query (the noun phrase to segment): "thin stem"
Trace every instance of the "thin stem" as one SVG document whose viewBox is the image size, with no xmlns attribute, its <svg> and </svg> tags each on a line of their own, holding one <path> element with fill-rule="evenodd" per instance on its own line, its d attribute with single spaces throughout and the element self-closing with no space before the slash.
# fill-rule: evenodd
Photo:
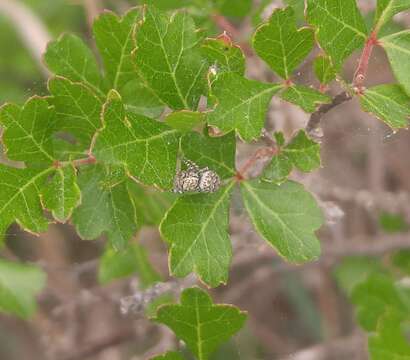
<svg viewBox="0 0 410 360">
<path fill-rule="evenodd" d="M 92 154 L 88 154 L 90 155 L 86 158 L 73 160 L 71 161 L 58 161 L 54 162 L 53 166 L 56 168 L 59 168 L 67 166 L 71 164 L 72 166 L 77 167 L 88 165 L 96 163 L 96 159 Z"/>
<path fill-rule="evenodd" d="M 240 33 L 225 17 L 217 13 L 212 15 L 212 18 L 214 22 L 223 32 L 228 34 L 229 35 L 230 35 L 237 40 L 240 38 Z M 253 51 L 249 44 L 244 42 L 239 44 L 244 53 L 248 56 L 253 56 Z"/>
<path fill-rule="evenodd" d="M 94 156 L 90 154 L 88 158 L 73 160 L 72 162 L 73 166 L 77 167 L 87 165 L 96 163 L 96 159 Z"/>
<path fill-rule="evenodd" d="M 362 94 L 364 90 L 364 82 L 366 78 L 370 58 L 374 47 L 377 43 L 377 34 L 374 30 L 370 35 L 370 36 L 367 40 L 364 48 L 360 58 L 359 64 L 355 72 L 353 84 L 359 94 Z"/>
<path fill-rule="evenodd" d="M 235 177 L 237 181 L 242 181 L 246 179 L 247 177 L 247 173 L 252 166 L 259 160 L 265 158 L 271 157 L 278 153 L 278 149 L 275 147 L 263 147 L 265 148 L 260 148 L 255 151 L 254 153 L 237 172 Z"/>
</svg>

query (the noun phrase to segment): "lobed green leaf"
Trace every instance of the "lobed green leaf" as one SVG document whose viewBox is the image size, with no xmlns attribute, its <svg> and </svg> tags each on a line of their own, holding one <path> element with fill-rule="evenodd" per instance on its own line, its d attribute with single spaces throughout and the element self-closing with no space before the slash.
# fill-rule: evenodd
<svg viewBox="0 0 410 360">
<path fill-rule="evenodd" d="M 392 19 L 392 17 L 400 12 L 410 9 L 410 0 L 377 0 L 377 4 L 374 22 L 375 24 L 374 28 L 376 32 L 380 30 L 383 25 L 384 25 Z"/>
<path fill-rule="evenodd" d="M 403 302 L 401 292 L 403 291 L 396 285 L 395 285 L 392 278 L 384 274 L 374 273 L 369 276 L 366 281 L 357 285 L 353 290 L 351 298 L 353 303 L 356 305 L 358 323 L 367 331 L 375 331 L 379 320 L 390 307 L 397 312 L 405 314 L 408 313 L 409 309 L 405 302 Z"/>
<path fill-rule="evenodd" d="M 53 141 L 52 137 L 55 121 L 55 112 L 49 105 L 45 98 L 33 97 L 26 102 L 22 108 L 13 104 L 6 104 L 0 108 L 0 122 L 5 128 L 2 138 L 2 141 L 6 148 L 6 154 L 10 160 L 20 161 L 40 167 L 50 166 L 55 160 L 53 152 Z"/>
<path fill-rule="evenodd" d="M 98 65 L 92 52 L 80 38 L 72 34 L 64 34 L 59 39 L 48 44 L 44 57 L 45 62 L 49 69 L 55 74 L 66 78 L 74 82 L 79 82 L 83 83 L 95 92 L 98 96 L 103 97 L 105 96 L 104 92 L 100 90 L 101 82 L 101 76 L 99 70 Z"/>
<path fill-rule="evenodd" d="M 305 112 L 309 113 L 313 113 L 317 108 L 318 104 L 323 104 L 331 102 L 331 97 L 316 90 L 312 88 L 301 85 L 293 85 L 286 88 L 279 96 L 284 100 L 292 103 L 302 108 Z"/>
<path fill-rule="evenodd" d="M 135 205 L 130 196 L 129 189 L 130 180 L 127 178 L 123 168 L 119 167 L 109 167 L 101 165 L 94 165 L 92 166 L 82 167 L 78 176 L 78 184 L 81 190 L 82 201 L 80 206 L 75 209 L 73 213 L 72 220 L 80 237 L 89 240 L 95 239 L 103 233 L 107 235 L 113 247 L 117 250 L 122 250 L 126 248 L 130 238 L 137 232 L 137 222 Z"/>
<path fill-rule="evenodd" d="M 376 273 L 382 274 L 386 272 L 385 271 L 379 259 L 371 257 L 365 256 L 351 256 L 343 259 L 337 266 L 334 272 L 337 281 L 339 286 L 350 296 L 357 285 L 358 285 L 366 281 L 371 274 Z"/>
<path fill-rule="evenodd" d="M 410 99 L 398 84 L 390 84 L 388 85 L 380 85 L 366 89 L 364 93 L 360 98 L 360 103 L 363 110 L 373 114 L 392 128 L 395 129 L 409 126 L 410 110 Z"/>
<path fill-rule="evenodd" d="M 171 275 L 183 277 L 194 271 L 208 285 L 214 287 L 227 281 L 232 252 L 228 231 L 229 225 L 229 212 L 230 198 L 234 182 L 230 182 L 229 184 L 221 188 L 218 192 L 210 194 L 197 194 L 180 197 L 167 213 L 160 226 L 161 236 L 170 244 L 169 257 L 169 264 Z"/>
<path fill-rule="evenodd" d="M 191 133 L 183 136 L 181 140 L 181 151 L 184 157 L 193 161 L 202 168 L 207 167 L 216 172 L 223 180 L 234 176 L 236 172 L 235 167 L 236 141 L 234 133 L 232 132 L 223 136 L 217 137 L 212 137 L 206 134 L 201 135 L 197 133 Z"/>
<path fill-rule="evenodd" d="M 410 346 L 408 340 L 403 333 L 402 324 L 406 320 L 408 325 L 408 318 L 404 319 L 402 314 L 395 312 L 394 309 L 389 309 L 380 320 L 377 326 L 377 332 L 369 338 L 369 352 L 372 360 L 383 360 L 387 359 L 392 360 L 404 360 L 410 358 Z"/>
<path fill-rule="evenodd" d="M 208 123 L 226 132 L 234 130 L 247 142 L 259 137 L 263 128 L 268 107 L 272 97 L 281 87 L 280 85 L 263 83 L 257 81 L 249 80 L 234 73 L 221 73 L 212 84 L 212 94 L 215 98 L 217 103 L 216 108 L 208 116 Z"/>
<path fill-rule="evenodd" d="M 263 180 L 279 184 L 285 181 L 288 177 L 292 171 L 293 165 L 289 158 L 286 155 L 280 154 L 274 156 L 262 174 L 262 178 Z"/>
<path fill-rule="evenodd" d="M 130 183 L 129 188 L 130 194 L 135 206 L 139 226 L 158 226 L 166 213 L 172 205 L 176 198 L 175 194 L 168 192 L 162 192 L 150 187 L 145 187 L 136 183 Z"/>
<path fill-rule="evenodd" d="M 204 291 L 195 287 L 196 288 L 185 289 L 181 295 L 180 304 L 176 305 L 173 304 L 161 306 L 158 311 L 155 320 L 167 326 L 172 329 L 176 336 L 185 342 L 190 350 L 194 353 L 198 360 L 206 360 L 220 345 L 228 340 L 243 327 L 246 320 L 246 314 L 242 312 L 236 307 L 229 305 L 215 305 L 209 295 Z"/>
<path fill-rule="evenodd" d="M 308 22 L 316 28 L 316 36 L 319 43 L 322 48 L 329 56 L 334 66 L 339 71 L 346 58 L 351 55 L 354 50 L 363 46 L 367 36 L 367 29 L 363 18 L 359 11 L 355 0 L 307 0 L 307 16 Z"/>
<path fill-rule="evenodd" d="M 240 47 L 233 44 L 229 36 L 225 34 L 223 34 L 216 38 L 207 38 L 203 43 L 201 49 L 204 56 L 211 65 L 215 65 L 218 72 L 234 72 L 243 76 L 245 72 L 245 57 Z"/>
<path fill-rule="evenodd" d="M 165 189 L 171 189 L 176 169 L 176 163 L 178 147 L 179 132 L 164 124 L 134 113 L 125 110 L 120 95 L 113 89 L 109 94 L 102 114 L 104 126 L 97 136 L 92 151 L 96 158 L 104 163 L 124 166 L 131 175 L 148 185 L 156 185 Z"/>
<path fill-rule="evenodd" d="M 305 172 L 310 172 L 320 167 L 321 160 L 320 157 L 320 144 L 309 138 L 304 130 L 300 130 L 285 147 L 283 145 L 278 154 L 273 157 L 271 161 L 265 169 L 262 175 L 262 179 L 270 182 L 279 183 L 283 182 L 288 176 L 292 170 L 293 166 L 299 170 Z"/>
<path fill-rule="evenodd" d="M 310 139 L 304 130 L 300 130 L 292 139 L 282 150 L 282 154 L 289 158 L 293 165 L 301 171 L 306 172 L 310 172 L 320 167 L 320 144 Z"/>
<path fill-rule="evenodd" d="M 0 164 L 0 241 L 3 239 L 5 232 L 10 225 L 15 221 L 25 230 L 36 233 L 47 230 L 48 222 L 44 216 L 40 201 L 40 194 L 39 189 L 48 176 L 52 173 L 53 169 L 49 168 L 41 170 L 35 169 L 19 169 L 13 168 Z"/>
<path fill-rule="evenodd" d="M 11 262 L 0 258 L 0 311 L 15 315 L 26 319 L 35 313 L 36 309 L 36 305 L 35 296 L 44 288 L 46 281 L 46 274 L 40 269 L 38 267 Z"/>
<path fill-rule="evenodd" d="M 206 88 L 206 78 L 207 62 L 201 56 L 199 44 L 193 19 L 185 12 L 176 12 L 171 17 L 159 12 L 152 7 L 144 7 L 143 24 L 138 28 L 136 36 L 137 49 L 135 55 L 135 61 L 138 72 L 145 83 L 159 99 L 173 109 L 196 109 L 200 97 Z"/>
<path fill-rule="evenodd" d="M 280 255 L 290 262 L 301 263 L 317 259 L 320 254 L 320 244 L 314 233 L 323 223 L 323 216 L 312 195 L 305 190 L 302 185 L 291 181 L 287 181 L 280 185 L 273 184 L 256 180 L 242 182 L 241 187 L 241 191 L 245 206 L 252 221 L 258 233 L 275 248 Z"/>
<path fill-rule="evenodd" d="M 119 17 L 114 13 L 107 10 L 96 19 L 93 24 L 93 33 L 100 53 L 103 61 L 107 79 L 111 88 L 115 89 L 121 93 L 121 91 L 127 82 L 131 81 L 137 77 L 135 66 L 132 56 L 132 52 L 135 48 L 134 35 L 137 23 L 142 17 L 141 8 L 133 8 L 126 13 L 123 17 Z"/>
<path fill-rule="evenodd" d="M 389 35 L 379 40 L 379 44 L 384 48 L 387 53 L 393 72 L 397 80 L 403 87 L 406 93 L 410 96 L 410 73 L 408 63 L 410 52 L 410 30 L 405 30 L 400 32 Z"/>
<path fill-rule="evenodd" d="M 58 131 L 67 132 L 75 136 L 75 138 L 80 147 L 85 150 L 89 148 L 93 137 L 96 131 L 102 126 L 100 117 L 102 108 L 102 101 L 86 86 L 81 83 L 75 83 L 63 77 L 56 77 L 49 80 L 48 87 L 52 97 L 48 100 L 55 108 L 56 114 L 55 129 Z"/>
<path fill-rule="evenodd" d="M 314 35 L 312 30 L 308 28 L 297 29 L 294 11 L 292 7 L 286 7 L 288 8 L 275 10 L 271 16 L 268 23 L 262 25 L 257 29 L 253 38 L 253 46 L 257 54 L 279 75 L 285 79 L 289 79 L 292 73 L 313 49 L 314 41 Z"/>
<path fill-rule="evenodd" d="M 322 55 L 317 57 L 314 61 L 314 71 L 316 76 L 322 85 L 323 84 L 328 84 L 336 78 L 337 73 L 330 60 L 327 56 Z"/>
</svg>

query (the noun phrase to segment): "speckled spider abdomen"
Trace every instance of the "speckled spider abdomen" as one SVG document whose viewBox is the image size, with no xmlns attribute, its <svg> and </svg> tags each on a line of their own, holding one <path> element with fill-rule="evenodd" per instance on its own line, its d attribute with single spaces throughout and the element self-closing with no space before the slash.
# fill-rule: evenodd
<svg viewBox="0 0 410 360">
<path fill-rule="evenodd" d="M 207 167 L 200 169 L 196 164 L 189 160 L 184 160 L 184 163 L 188 166 L 187 170 L 183 170 L 178 172 L 175 177 L 174 182 L 174 187 L 173 191 L 179 193 L 195 192 L 210 193 L 217 191 L 219 189 L 221 182 L 219 176 L 215 172 L 211 170 Z"/>
<path fill-rule="evenodd" d="M 201 172 L 201 174 L 198 187 L 200 192 L 211 193 L 216 191 L 219 189 L 221 182 L 219 176 L 214 171 L 208 170 L 204 170 L 206 171 Z"/>
</svg>

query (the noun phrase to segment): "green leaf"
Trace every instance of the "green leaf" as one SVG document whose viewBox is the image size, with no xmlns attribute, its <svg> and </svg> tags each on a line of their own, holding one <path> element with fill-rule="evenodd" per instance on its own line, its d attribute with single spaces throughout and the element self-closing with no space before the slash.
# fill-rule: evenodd
<svg viewBox="0 0 410 360">
<path fill-rule="evenodd" d="M 390 84 L 388 85 L 381 85 L 366 89 L 364 93 L 360 98 L 361 107 L 365 111 L 373 114 L 388 125 L 394 129 L 406 127 L 409 125 L 410 111 L 410 99 L 404 92 L 400 86 L 395 84 Z"/>
<path fill-rule="evenodd" d="M 109 94 L 103 112 L 103 128 L 98 134 L 92 151 L 97 159 L 107 164 L 113 164 L 125 166 L 130 174 L 148 185 L 156 185 L 165 189 L 171 189 L 176 169 L 176 163 L 179 132 L 166 125 L 143 116 L 126 111 L 119 94 L 113 89 Z"/>
<path fill-rule="evenodd" d="M 37 267 L 11 262 L 1 259 L 0 260 L 0 311 L 12 314 L 23 318 L 27 318 L 34 314 L 36 310 L 36 305 L 35 296 L 44 288 L 46 281 L 46 276 L 42 270 Z"/>
<path fill-rule="evenodd" d="M 178 12 L 170 17 L 157 11 L 151 7 L 144 7 L 143 23 L 138 30 L 136 35 L 137 49 L 135 56 L 135 60 L 139 74 L 147 85 L 159 99 L 173 109 L 196 109 L 201 94 L 205 92 L 207 63 L 201 56 L 195 25 L 191 17 L 185 12 Z"/>
<path fill-rule="evenodd" d="M 227 186 L 221 188 L 218 192 L 210 194 L 197 194 L 180 197 L 168 212 L 160 226 L 161 235 L 170 245 L 169 265 L 171 274 L 178 277 L 183 277 L 192 272 L 197 273 L 201 280 L 214 288 L 221 283 L 226 283 L 228 276 L 228 270 L 231 259 L 232 250 L 228 232 L 229 224 L 229 213 L 230 197 L 234 182 L 230 182 Z"/>
<path fill-rule="evenodd" d="M 339 286 L 349 295 L 351 295 L 355 287 L 359 284 L 364 282 L 368 278 L 370 274 L 377 273 L 381 273 L 385 272 L 379 260 L 375 258 L 364 256 L 345 257 L 337 266 L 334 272 L 336 278 Z"/>
<path fill-rule="evenodd" d="M 379 44 L 384 48 L 387 53 L 393 72 L 397 80 L 403 87 L 409 97 L 410 95 L 410 73 L 408 65 L 408 61 L 410 53 L 410 30 L 406 30 L 384 37 L 379 40 Z"/>
<path fill-rule="evenodd" d="M 171 1 L 167 0 L 139 0 L 138 3 L 153 5 L 157 8 L 163 10 L 171 10 L 185 7 L 193 4 L 195 0 L 175 0 Z"/>
<path fill-rule="evenodd" d="M 369 339 L 369 352 L 372 360 L 405 360 L 410 359 L 410 345 L 408 340 L 403 333 L 401 325 L 403 321 L 403 314 L 398 313 L 393 310 L 389 310 L 379 321 L 376 334 L 372 335 Z"/>
<path fill-rule="evenodd" d="M 40 201 L 39 187 L 54 169 L 48 168 L 42 171 L 30 169 L 19 169 L 13 168 L 0 164 L 0 240 L 2 240 L 5 232 L 9 226 L 15 221 L 24 229 L 36 233 L 47 230 L 48 222 L 44 216 Z"/>
<path fill-rule="evenodd" d="M 402 272 L 406 274 L 406 275 L 410 275 L 410 250 L 400 250 L 394 253 L 391 258 L 392 264 Z"/>
<path fill-rule="evenodd" d="M 304 14 L 305 6 L 305 0 L 283 0 L 283 2 L 284 4 L 292 7 L 295 12 L 296 18 L 298 24 L 303 24 L 306 22 Z"/>
<path fill-rule="evenodd" d="M 2 138 L 2 141 L 6 148 L 7 157 L 12 160 L 23 161 L 27 164 L 35 165 L 38 167 L 43 166 L 48 166 L 55 161 L 53 154 L 53 140 L 51 136 L 53 132 L 55 120 L 55 112 L 49 105 L 46 99 L 38 97 L 32 97 L 21 108 L 13 104 L 6 104 L 0 108 L 0 122 L 5 128 Z"/>
<path fill-rule="evenodd" d="M 298 30 L 296 27 L 296 20 L 294 12 L 291 7 L 286 7 L 288 8 L 275 10 L 270 18 L 268 23 L 261 25 L 257 30 L 253 39 L 253 46 L 257 54 L 279 75 L 286 80 L 291 76 L 293 72 L 313 49 L 314 41 L 314 36 L 313 31 L 309 28 L 302 28 Z"/>
<path fill-rule="evenodd" d="M 307 0 L 307 16 L 308 22 L 316 28 L 316 36 L 322 49 L 329 55 L 334 66 L 339 71 L 346 58 L 351 55 L 354 50 L 363 46 L 367 36 L 367 30 L 364 20 L 357 7 L 355 0 L 346 0 L 342 1 L 336 0 Z"/>
<path fill-rule="evenodd" d="M 403 232 L 401 233 L 408 231 L 410 226 L 409 225 L 401 214 L 397 214 L 385 212 L 382 212 L 379 217 L 379 223 L 383 231 L 387 233 L 398 233 Z"/>
<path fill-rule="evenodd" d="M 320 159 L 320 144 L 310 139 L 304 130 L 300 130 L 284 148 L 282 149 L 281 154 L 285 155 L 289 159 L 293 165 L 301 171 L 306 172 L 310 172 L 320 167 L 321 160 Z"/>
<path fill-rule="evenodd" d="M 271 2 L 271 0 L 262 0 L 256 5 L 258 6 L 254 6 L 252 13 L 252 23 L 253 27 L 257 27 L 263 21 L 266 16 L 265 15 L 268 10 L 270 10 Z"/>
<path fill-rule="evenodd" d="M 121 95 L 125 105 L 126 103 L 126 109 L 137 114 L 140 114 L 152 118 L 159 118 L 164 111 L 165 105 L 141 79 L 136 80 L 132 80 L 127 83 L 126 84 L 121 91 Z"/>
<path fill-rule="evenodd" d="M 262 175 L 263 180 L 280 184 L 287 178 L 292 170 L 293 166 L 299 170 L 305 172 L 310 172 L 320 167 L 321 162 L 320 155 L 320 144 L 317 143 L 309 138 L 304 130 L 300 130 L 292 139 L 288 144 L 280 149 L 279 154 L 274 156 L 271 161 L 265 169 Z"/>
<path fill-rule="evenodd" d="M 337 73 L 330 60 L 328 56 L 321 55 L 316 58 L 313 65 L 315 74 L 321 84 L 328 84 L 336 78 Z"/>
<path fill-rule="evenodd" d="M 51 211 L 55 219 L 60 222 L 66 222 L 71 216 L 73 209 L 79 205 L 80 201 L 80 190 L 77 184 L 77 179 L 75 167 L 69 165 L 62 168 L 57 168 L 54 173 L 51 179 L 46 180 L 41 191 L 42 201 L 44 207 Z"/>
<path fill-rule="evenodd" d="M 173 203 L 176 197 L 173 193 L 167 192 L 161 192 L 152 188 L 143 186 L 136 183 L 131 183 L 129 187 L 130 194 L 135 206 L 139 225 L 141 226 L 145 225 L 150 226 L 158 226 L 166 213 Z"/>
<path fill-rule="evenodd" d="M 67 79 L 61 77 L 51 78 L 48 84 L 49 90 L 52 96 L 49 101 L 55 107 L 56 113 L 56 130 L 69 132 L 74 135 L 81 148 L 88 149 L 92 138 L 97 130 L 101 127 L 101 121 L 100 116 L 102 108 L 102 101 L 87 87 L 81 83 L 74 83 Z"/>
<path fill-rule="evenodd" d="M 94 166 L 81 167 L 78 177 L 78 183 L 81 190 L 82 201 L 80 206 L 75 209 L 73 213 L 72 220 L 80 237 L 89 240 L 95 239 L 103 233 L 107 235 L 113 247 L 117 250 L 125 249 L 130 238 L 136 233 L 137 229 L 136 209 L 134 204 L 130 197 L 129 190 L 129 182 L 123 169 L 118 167 L 109 168 L 101 165 L 92 165 Z"/>
<path fill-rule="evenodd" d="M 286 180 L 289 175 L 292 171 L 293 165 L 289 158 L 282 154 L 274 156 L 269 164 L 265 169 L 262 175 L 262 179 L 266 181 L 273 182 L 279 184 Z"/>
<path fill-rule="evenodd" d="M 397 14 L 410 8 L 410 0 L 377 0 L 377 5 L 375 17 L 374 21 L 375 25 L 375 31 L 378 32 L 381 28 L 384 25 L 391 20 L 393 16 Z"/>
<path fill-rule="evenodd" d="M 305 112 L 309 113 L 313 113 L 317 108 L 318 104 L 323 104 L 331 102 L 331 97 L 316 90 L 312 88 L 301 85 L 293 85 L 286 88 L 279 96 L 284 100 L 292 103 L 296 105 L 301 107 Z"/>
<path fill-rule="evenodd" d="M 222 15 L 232 17 L 242 17 L 246 16 L 250 13 L 252 6 L 252 0 L 242 0 L 238 1 L 224 0 L 215 0 L 216 5 L 218 10 L 219 10 Z"/>
<path fill-rule="evenodd" d="M 301 263 L 317 259 L 320 254 L 320 244 L 314 233 L 323 223 L 323 216 L 312 195 L 305 190 L 302 185 L 291 181 L 284 182 L 283 184 L 279 185 L 254 180 L 241 183 L 241 191 L 245 206 L 254 225 L 258 233 L 275 248 L 280 255 L 290 262 Z"/>
<path fill-rule="evenodd" d="M 141 17 L 141 8 L 135 8 L 130 10 L 121 18 L 114 13 L 107 10 L 94 21 L 93 28 L 93 32 L 96 42 L 98 48 L 103 60 L 107 78 L 111 88 L 121 91 L 125 84 L 131 80 L 137 77 L 134 62 L 132 58 L 132 52 L 135 47 L 134 38 L 133 38 L 137 22 Z"/>
<path fill-rule="evenodd" d="M 240 47 L 233 44 L 231 39 L 227 34 L 223 34 L 215 38 L 206 38 L 202 45 L 202 53 L 211 65 L 216 65 L 217 71 L 220 72 L 234 72 L 244 76 L 245 70 L 245 57 Z"/>
<path fill-rule="evenodd" d="M 179 130 L 183 132 L 188 132 L 200 125 L 204 122 L 205 118 L 205 114 L 200 112 L 195 112 L 187 110 L 176 111 L 171 113 L 166 117 L 165 122 L 172 128 Z"/>
<path fill-rule="evenodd" d="M 106 284 L 114 280 L 137 274 L 141 287 L 145 288 L 161 280 L 160 276 L 154 269 L 149 261 L 146 250 L 140 244 L 131 244 L 123 251 L 117 251 L 111 247 L 108 246 L 101 258 L 98 271 L 98 279 L 101 284 Z"/>
<path fill-rule="evenodd" d="M 166 325 L 175 333 L 177 337 L 184 341 L 199 360 L 204 360 L 208 359 L 210 354 L 216 350 L 220 345 L 228 340 L 243 327 L 246 320 L 246 314 L 242 312 L 236 307 L 229 305 L 214 305 L 209 295 L 204 291 L 195 287 L 196 288 L 185 289 L 181 295 L 181 303 L 176 305 L 172 304 L 160 307 L 157 313 L 156 321 Z"/>
<path fill-rule="evenodd" d="M 393 279 L 388 276 L 382 274 L 374 273 L 369 276 L 366 281 L 356 286 L 353 291 L 352 296 L 352 301 L 357 307 L 357 318 L 360 325 L 367 331 L 375 331 L 376 329 L 377 323 L 387 309 L 391 308 L 398 312 L 406 314 L 409 310 L 406 305 L 402 300 L 399 288 L 394 284 Z"/>
<path fill-rule="evenodd" d="M 184 358 L 180 353 L 176 352 L 167 352 L 167 353 L 153 357 L 151 360 L 184 360 Z"/>
<path fill-rule="evenodd" d="M 97 63 L 93 54 L 80 38 L 72 34 L 64 34 L 59 39 L 48 44 L 44 58 L 47 66 L 53 73 L 69 79 L 74 82 L 82 82 L 96 93 L 96 94 L 103 98 L 106 95 L 100 90 L 101 78 Z"/>
<path fill-rule="evenodd" d="M 182 137 L 181 142 L 181 150 L 185 158 L 193 161 L 202 168 L 207 167 L 214 171 L 223 179 L 230 178 L 236 174 L 235 165 L 236 141 L 234 133 L 232 132 L 220 137 L 211 137 L 207 134 L 201 135 L 197 133 L 191 133 Z"/>
<path fill-rule="evenodd" d="M 279 147 L 283 147 L 285 144 L 285 138 L 283 132 L 278 131 L 274 133 L 274 138 L 276 142 Z"/>
<path fill-rule="evenodd" d="M 242 139 L 249 141 L 259 137 L 264 124 L 268 107 L 272 97 L 281 87 L 280 85 L 263 83 L 256 81 L 246 79 L 234 73 L 221 73 L 212 84 L 212 94 L 215 98 L 217 102 L 216 109 L 208 114 L 208 124 L 218 127 L 221 131 L 228 132 L 235 129 Z"/>
</svg>

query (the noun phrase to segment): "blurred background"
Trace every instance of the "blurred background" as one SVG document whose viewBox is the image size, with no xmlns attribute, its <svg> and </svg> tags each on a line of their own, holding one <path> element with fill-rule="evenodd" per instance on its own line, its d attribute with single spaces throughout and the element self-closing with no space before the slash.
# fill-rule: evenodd
<svg viewBox="0 0 410 360">
<path fill-rule="evenodd" d="M 356 278 L 356 272 L 383 262 L 392 251 L 410 245 L 409 231 L 410 217 L 410 133 L 405 130 L 395 133 L 371 116 L 362 112 L 355 99 L 334 109 L 323 119 L 322 156 L 323 168 L 309 175 L 296 174 L 292 175 L 314 193 L 326 215 L 327 223 L 319 232 L 324 254 L 319 261 L 303 266 L 294 266 L 283 263 L 253 230 L 239 200 L 234 202 L 231 220 L 231 233 L 235 251 L 228 285 L 210 291 L 216 303 L 232 303 L 249 312 L 249 319 L 244 330 L 215 354 L 212 359 L 293 359 L 298 360 L 343 359 L 356 360 L 368 358 L 365 336 L 357 326 L 347 294 Z M 196 281 L 192 278 L 167 282 L 163 285 L 140 292 L 142 308 L 121 315 L 119 300 L 137 292 L 139 274 L 101 286 L 98 282 L 98 260 L 104 250 L 105 240 L 81 241 L 71 225 L 52 225 L 48 232 L 37 237 L 21 231 L 16 225 L 9 229 L 6 248 L 0 251 L 3 257 L 39 263 L 48 273 L 47 289 L 39 297 L 39 311 L 33 319 L 26 321 L 0 314 L 0 360 L 80 360 L 84 359 L 99 360 L 146 359 L 165 350 L 182 346 L 165 327 L 158 326 L 147 319 L 152 305 L 146 305 L 152 300 L 163 301 Z M 91 48 L 95 48 L 90 27 L 93 18 L 105 8 L 122 13 L 139 2 L 127 0 L 0 0 L 0 105 L 6 102 L 22 103 L 33 94 L 46 95 L 48 73 L 40 58 L 47 42 L 65 32 L 75 33 L 85 39 Z M 212 37 L 226 30 L 247 53 L 247 74 L 249 78 L 275 82 L 275 77 L 260 60 L 247 51 L 254 26 L 267 18 L 274 8 L 289 4 L 294 5 L 301 25 L 303 21 L 303 1 L 256 1 L 246 14 L 207 17 L 212 12 L 207 1 L 152 1 L 162 8 L 172 9 L 186 4 L 200 27 Z M 273 99 L 267 121 L 267 130 L 282 130 L 287 137 L 306 124 L 310 116 L 292 104 Z M 153 266 L 165 280 L 169 280 L 166 249 L 155 226 L 142 228 L 135 239 L 144 245 Z M 381 49 L 377 48 L 371 61 L 367 85 L 394 82 L 386 57 Z M 319 86 L 312 70 L 312 62 L 320 50 L 316 49 L 298 71 L 295 82 Z M 384 32 L 409 28 L 410 13 L 397 15 Z M 242 144 L 238 146 L 237 159 L 239 166 L 259 144 Z M 344 78 L 350 82 L 360 54 L 355 52 L 344 67 Z M 373 16 L 376 1 L 359 1 L 360 8 L 370 23 Z M 343 90 L 335 81 L 328 90 L 333 96 Z"/>
</svg>

